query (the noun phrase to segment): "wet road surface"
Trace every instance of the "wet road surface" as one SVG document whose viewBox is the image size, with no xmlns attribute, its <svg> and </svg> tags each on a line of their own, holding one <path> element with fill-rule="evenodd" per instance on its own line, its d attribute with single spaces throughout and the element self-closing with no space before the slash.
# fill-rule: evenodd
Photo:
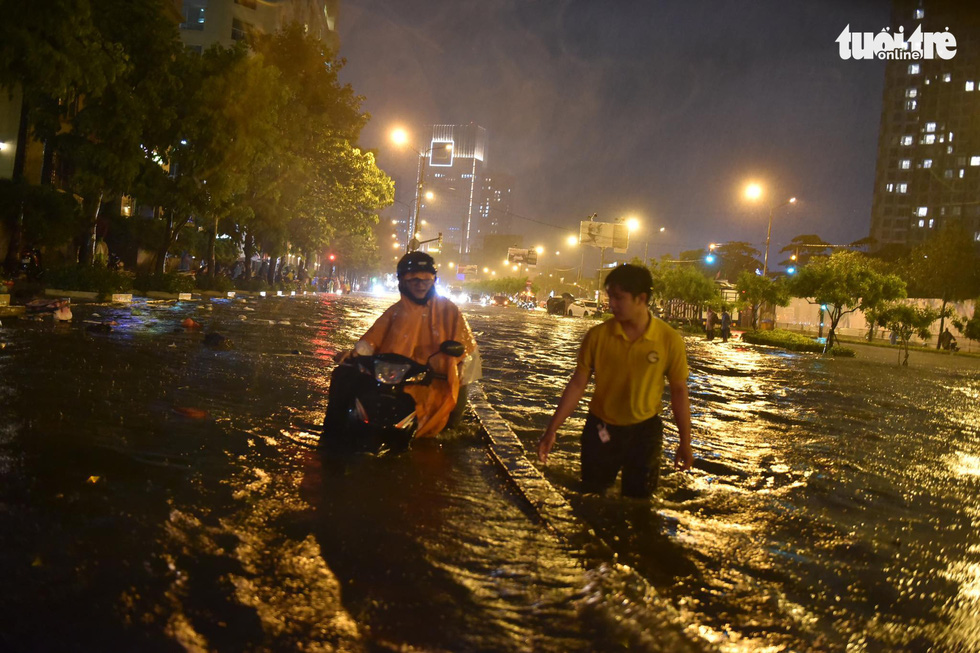
<svg viewBox="0 0 980 653">
<path fill-rule="evenodd" d="M 397 458 L 362 458 L 345 467 L 320 464 L 311 432 L 325 409 L 329 359 L 368 327 L 390 300 L 320 297 L 186 303 L 138 303 L 130 307 L 75 305 L 73 324 L 7 320 L 0 334 L 0 518 L 0 647 L 15 650 L 667 650 L 649 589 L 624 570 L 634 569 L 678 609 L 698 647 L 732 650 L 974 650 L 979 644 L 980 557 L 976 532 L 980 475 L 980 373 L 968 370 L 908 370 L 869 361 L 828 359 L 733 343 L 688 340 L 697 463 L 692 473 L 671 473 L 665 456 L 661 490 L 652 502 L 580 494 L 576 440 L 584 412 L 566 423 L 545 475 L 585 521 L 618 552 L 621 566 L 597 565 L 537 521 L 489 461 L 474 423 Z M 485 393 L 529 449 L 550 416 L 589 322 L 501 308 L 467 309 L 484 353 Z M 205 347 L 202 332 L 178 328 L 188 315 L 232 340 L 229 350 Z M 108 319 L 118 323 L 109 334 L 85 330 Z M 668 419 L 668 454 L 676 441 Z"/>
</svg>

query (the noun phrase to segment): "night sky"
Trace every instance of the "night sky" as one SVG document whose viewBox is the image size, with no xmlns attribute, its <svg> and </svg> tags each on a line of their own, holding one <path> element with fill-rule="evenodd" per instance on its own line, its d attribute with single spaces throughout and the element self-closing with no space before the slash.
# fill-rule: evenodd
<svg viewBox="0 0 980 653">
<path fill-rule="evenodd" d="M 853 31 L 878 31 L 889 23 L 889 1 L 772 0 L 344 0 L 340 17 L 341 56 L 348 60 L 341 78 L 366 98 L 363 106 L 373 117 L 360 143 L 377 151 L 379 165 L 396 180 L 396 213 L 407 216 L 413 199 L 417 157 L 392 146 L 387 135 L 395 125 L 407 128 L 424 148 L 425 125 L 476 123 L 488 129 L 488 168 L 515 176 L 513 212 L 532 220 L 514 218 L 515 231 L 528 235 L 524 244 L 557 248 L 586 216 L 596 211 L 603 222 L 634 214 L 648 230 L 636 237 L 630 254 L 649 237 L 649 255 L 672 254 L 734 239 L 764 245 L 768 209 L 742 200 L 741 189 L 750 178 L 763 184 L 777 203 L 796 195 L 799 204 L 778 210 L 773 231 L 773 252 L 799 234 L 816 233 L 832 243 L 846 243 L 868 235 L 884 69 L 881 61 L 841 61 L 835 39 L 848 23 Z"/>
</svg>

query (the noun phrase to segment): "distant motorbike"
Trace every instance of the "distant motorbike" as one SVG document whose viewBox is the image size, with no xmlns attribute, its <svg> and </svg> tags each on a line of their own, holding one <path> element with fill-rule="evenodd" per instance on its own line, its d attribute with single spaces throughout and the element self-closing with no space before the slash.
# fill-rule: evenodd
<svg viewBox="0 0 980 653">
<path fill-rule="evenodd" d="M 432 357 L 441 354 L 456 358 L 462 357 L 465 353 L 464 345 L 456 341 L 449 340 L 442 343 L 438 351 L 423 365 L 402 355 L 386 353 L 354 357 L 348 364 L 353 367 L 353 391 L 345 392 L 351 398 L 346 406 L 336 407 L 332 424 L 329 407 L 320 441 L 320 449 L 329 453 L 379 453 L 403 451 L 409 447 L 418 429 L 415 399 L 404 390 L 408 385 L 429 385 L 434 378 L 446 378 L 433 370 L 430 363 Z M 331 383 L 337 383 L 339 378 L 335 375 Z"/>
</svg>

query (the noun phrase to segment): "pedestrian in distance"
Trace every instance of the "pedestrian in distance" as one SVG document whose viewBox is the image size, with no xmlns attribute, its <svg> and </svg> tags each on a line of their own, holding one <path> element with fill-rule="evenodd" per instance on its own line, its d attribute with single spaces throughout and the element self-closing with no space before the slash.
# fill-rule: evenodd
<svg viewBox="0 0 980 653">
<path fill-rule="evenodd" d="M 688 370 L 684 342 L 681 334 L 651 313 L 648 306 L 652 288 L 652 276 L 647 268 L 626 263 L 611 271 L 605 282 L 613 318 L 588 330 L 580 348 L 576 367 L 560 399 L 556 410 L 538 443 L 538 460 L 545 464 L 556 442 L 558 430 L 579 404 L 593 375 L 595 386 L 581 438 L 581 472 L 584 490 L 601 492 L 612 485 L 622 470 L 622 495 L 647 499 L 658 486 L 663 435 L 662 397 L 666 379 L 669 385 L 671 406 L 679 434 L 679 442 L 675 455 L 674 468 L 688 470 L 693 465 L 690 406 L 687 386 Z"/>
<path fill-rule="evenodd" d="M 707 313 L 706 320 L 706 339 L 709 341 L 713 340 L 714 336 L 714 328 L 717 321 L 717 316 L 713 309 L 709 308 Z"/>
<path fill-rule="evenodd" d="M 720 320 L 721 332 L 721 337 L 723 342 L 727 342 L 729 340 L 731 333 L 731 316 L 726 307 L 722 312 Z"/>
</svg>

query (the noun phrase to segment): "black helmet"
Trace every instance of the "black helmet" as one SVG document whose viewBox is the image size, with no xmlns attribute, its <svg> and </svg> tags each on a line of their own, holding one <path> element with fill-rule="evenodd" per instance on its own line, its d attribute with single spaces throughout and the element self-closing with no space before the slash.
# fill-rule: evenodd
<svg viewBox="0 0 980 653">
<path fill-rule="evenodd" d="M 437 273 L 434 260 L 429 254 L 420 251 L 416 251 L 405 254 L 397 265 L 397 279 L 401 279 L 407 274 L 411 272 L 428 272 L 434 275 Z"/>
</svg>

